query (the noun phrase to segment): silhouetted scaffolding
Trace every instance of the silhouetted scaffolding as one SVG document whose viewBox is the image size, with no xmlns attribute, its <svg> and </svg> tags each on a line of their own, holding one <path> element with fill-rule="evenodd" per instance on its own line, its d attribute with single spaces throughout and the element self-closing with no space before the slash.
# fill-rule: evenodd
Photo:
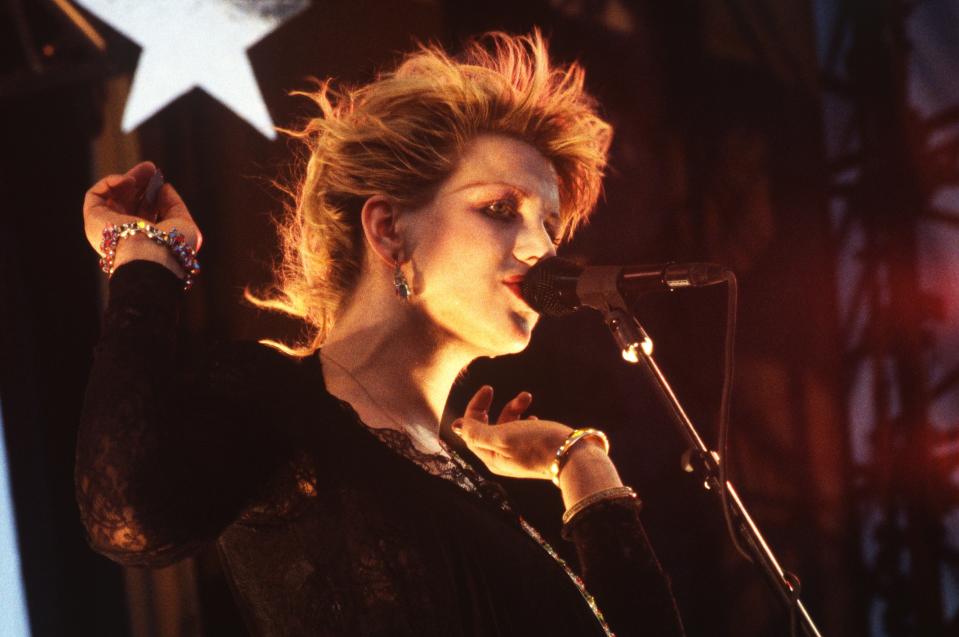
<svg viewBox="0 0 959 637">
<path fill-rule="evenodd" d="M 908 19 L 918 3 L 901 0 L 846 0 L 839 5 L 823 57 L 827 130 L 831 130 L 832 206 L 843 287 L 842 332 L 846 345 L 844 389 L 854 436 L 852 466 L 856 508 L 862 535 L 863 607 L 871 609 L 872 634 L 932 637 L 957 634 L 959 615 L 948 608 L 949 578 L 959 572 L 958 556 L 946 537 L 946 516 L 959 506 L 956 488 L 949 479 L 959 459 L 955 444 L 959 421 L 945 428 L 930 420 L 933 403 L 959 388 L 959 365 L 935 381 L 928 365 L 935 343 L 929 326 L 941 313 L 939 299 L 922 288 L 920 233 L 925 224 L 959 224 L 959 216 L 933 208 L 934 196 L 942 187 L 959 184 L 959 134 L 941 143 L 944 128 L 959 122 L 959 105 L 923 119 L 910 104 Z"/>
</svg>

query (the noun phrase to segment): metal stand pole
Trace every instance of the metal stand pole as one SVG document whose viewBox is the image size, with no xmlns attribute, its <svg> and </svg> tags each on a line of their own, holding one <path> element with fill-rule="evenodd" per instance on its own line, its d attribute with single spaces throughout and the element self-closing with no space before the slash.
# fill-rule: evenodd
<svg viewBox="0 0 959 637">
<path fill-rule="evenodd" d="M 620 299 L 607 299 L 606 308 L 603 312 L 606 323 L 621 350 L 624 360 L 632 364 L 642 364 L 653 380 L 670 411 L 676 424 L 690 446 L 684 457 L 684 467 L 687 471 L 696 472 L 703 481 L 704 487 L 727 504 L 737 530 L 757 564 L 761 566 L 766 578 L 789 608 L 794 609 L 808 637 L 822 637 L 799 597 L 799 583 L 797 578 L 783 569 L 730 481 L 720 483 L 720 464 L 722 460 L 716 452 L 709 449 L 692 423 L 653 357 L 653 342 L 638 321 L 626 308 Z"/>
</svg>

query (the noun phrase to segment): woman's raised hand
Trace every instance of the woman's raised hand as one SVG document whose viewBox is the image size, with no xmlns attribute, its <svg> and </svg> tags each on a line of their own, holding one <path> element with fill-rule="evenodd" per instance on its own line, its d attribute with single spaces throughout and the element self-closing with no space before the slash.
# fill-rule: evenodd
<svg viewBox="0 0 959 637">
<path fill-rule="evenodd" d="M 573 429 L 558 422 L 541 420 L 533 416 L 524 419 L 523 415 L 532 403 L 532 395 L 523 391 L 505 405 L 495 425 L 489 424 L 489 410 L 493 397 L 493 387 L 485 386 L 478 390 L 470 400 L 463 417 L 455 421 L 452 426 L 454 432 L 461 436 L 472 452 L 477 455 L 494 474 L 511 477 L 522 478 L 551 479 L 549 467 L 557 450 Z"/>
<path fill-rule="evenodd" d="M 152 162 L 140 162 L 123 175 L 115 174 L 106 176 L 93 185 L 86 193 L 83 208 L 85 233 L 88 241 L 100 256 L 104 256 L 101 249 L 102 233 L 107 225 L 139 221 L 137 206 L 150 180 L 158 169 Z M 154 225 L 165 231 L 175 228 L 184 235 L 187 242 L 198 251 L 202 240 L 202 235 L 184 203 L 172 185 L 165 183 L 159 191 L 154 207 L 156 218 Z M 141 241 L 138 258 L 150 258 L 149 251 L 154 250 L 161 261 L 176 263 L 165 255 L 161 246 L 147 247 L 145 241 Z M 134 245 L 136 239 L 143 240 L 143 236 L 135 236 L 121 241 L 119 250 Z M 127 259 L 118 254 L 115 264 L 119 265 Z M 126 250 L 127 256 L 131 256 L 130 250 Z"/>
</svg>

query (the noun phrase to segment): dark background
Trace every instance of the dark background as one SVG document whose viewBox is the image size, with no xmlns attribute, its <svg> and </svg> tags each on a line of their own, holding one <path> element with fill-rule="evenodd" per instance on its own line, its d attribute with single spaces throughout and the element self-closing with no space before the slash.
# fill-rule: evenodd
<svg viewBox="0 0 959 637">
<path fill-rule="evenodd" d="M 917 108 L 911 88 L 917 55 L 934 68 L 958 70 L 959 49 L 920 45 L 951 40 L 922 30 L 938 23 L 959 25 L 955 2 L 714 0 L 670 2 L 611 0 L 445 1 L 315 0 L 311 7 L 250 48 L 250 58 L 275 124 L 287 127 L 309 112 L 305 99 L 286 96 L 312 76 L 364 83 L 419 41 L 436 40 L 454 50 L 466 37 L 496 28 L 522 34 L 537 24 L 550 38 L 555 59 L 580 62 L 616 133 L 605 195 L 593 220 L 561 253 L 601 264 L 705 259 L 734 267 L 742 283 L 730 460 L 733 479 L 784 565 L 802 579 L 804 600 L 825 635 L 958 635 L 955 555 L 956 328 L 956 263 L 946 258 L 938 288 L 928 285 L 929 236 L 948 254 L 959 245 L 956 216 L 942 206 L 941 189 L 959 185 L 959 101 L 934 110 Z M 73 499 L 73 454 L 78 414 L 103 300 L 103 280 L 83 233 L 80 207 L 84 191 L 99 177 L 151 158 L 179 190 L 204 233 L 203 276 L 189 296 L 186 329 L 199 337 L 292 338 L 298 326 L 256 311 L 241 301 L 242 286 L 268 284 L 276 246 L 272 223 L 284 201 L 269 180 L 288 175 L 292 144 L 267 139 L 216 100 L 196 89 L 174 101 L 128 136 L 119 132 L 120 112 L 140 48 L 94 16 L 84 12 L 108 43 L 106 55 L 96 52 L 48 0 L 0 3 L 0 262 L 0 361 L 0 392 L 30 616 L 35 635 L 244 635 L 213 551 L 162 571 L 124 570 L 86 548 Z M 529 349 L 519 356 L 476 362 L 450 398 L 453 412 L 478 385 L 491 382 L 501 398 L 530 389 L 537 415 L 606 430 L 622 477 L 643 496 L 646 527 L 670 576 L 690 635 L 788 635 L 788 617 L 756 571 L 733 553 L 717 505 L 693 477 L 680 471 L 681 440 L 641 371 L 623 365 L 597 314 L 542 322 Z M 658 359 L 704 437 L 713 445 L 721 380 L 725 291 L 721 288 L 646 298 L 636 308 L 655 342 Z M 557 543 L 561 501 L 550 484 L 506 480 L 506 485 L 530 520 Z"/>
</svg>

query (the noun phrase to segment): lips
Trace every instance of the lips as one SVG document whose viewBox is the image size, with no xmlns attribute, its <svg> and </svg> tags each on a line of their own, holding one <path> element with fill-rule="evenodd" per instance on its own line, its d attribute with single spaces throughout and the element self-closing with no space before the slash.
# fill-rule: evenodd
<svg viewBox="0 0 959 637">
<path fill-rule="evenodd" d="M 525 300 L 522 295 L 521 290 L 521 286 L 524 276 L 522 275 L 514 275 L 503 280 L 503 283 L 514 295 L 525 303 Z"/>
</svg>

